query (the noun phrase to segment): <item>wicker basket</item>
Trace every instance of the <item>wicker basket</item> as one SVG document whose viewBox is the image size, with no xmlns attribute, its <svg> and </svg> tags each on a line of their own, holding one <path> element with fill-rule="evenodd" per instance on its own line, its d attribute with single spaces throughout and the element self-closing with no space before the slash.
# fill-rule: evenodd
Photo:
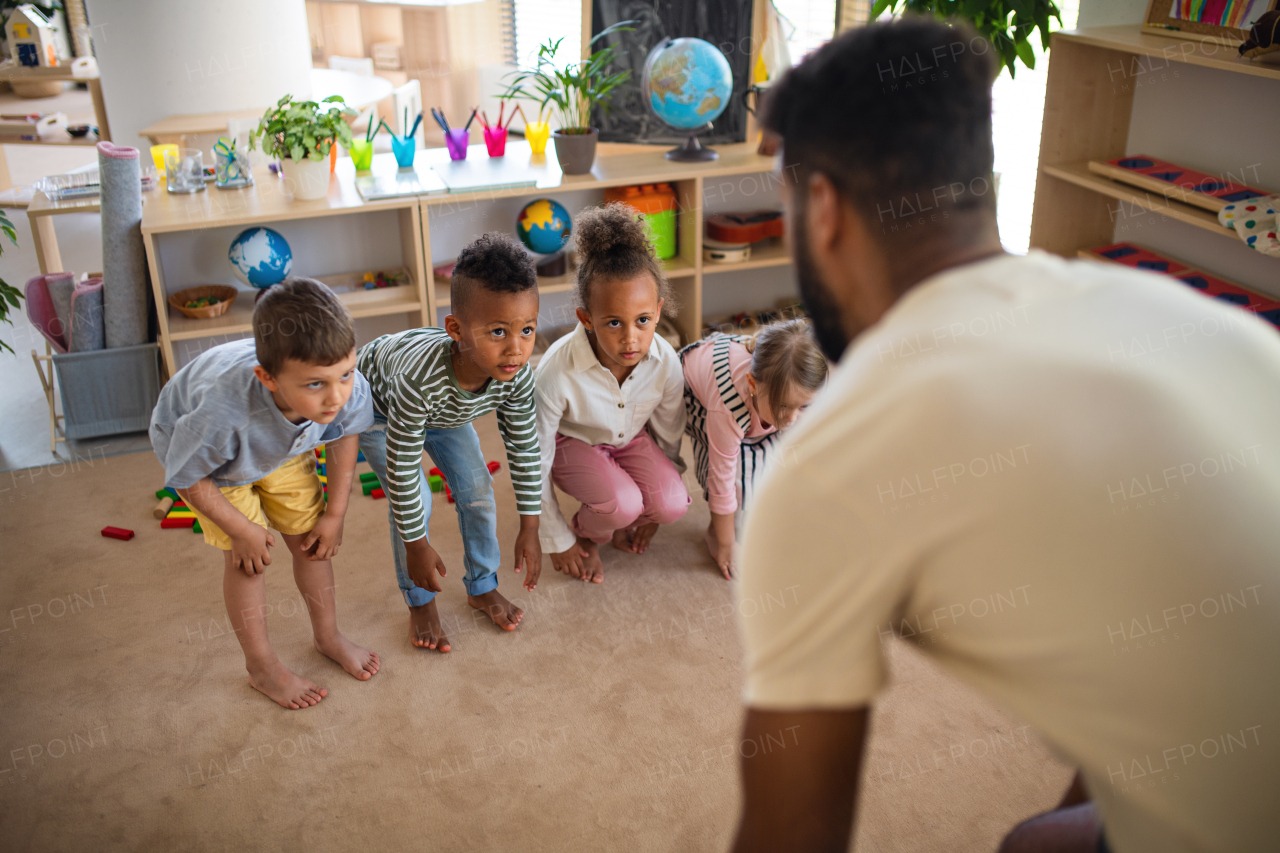
<svg viewBox="0 0 1280 853">
<path fill-rule="evenodd" d="M 231 307 L 239 290 L 233 287 L 222 285 L 207 285 L 182 290 L 169 296 L 168 302 L 175 310 L 192 319 L 207 319 L 222 315 Z M 222 301 L 216 304 L 192 309 L 185 307 L 186 302 L 200 299 L 209 296 L 219 297 Z"/>
</svg>

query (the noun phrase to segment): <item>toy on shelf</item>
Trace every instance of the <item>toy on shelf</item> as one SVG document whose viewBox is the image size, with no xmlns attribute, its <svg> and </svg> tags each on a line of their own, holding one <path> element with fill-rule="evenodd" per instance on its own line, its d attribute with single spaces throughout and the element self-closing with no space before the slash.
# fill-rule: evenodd
<svg viewBox="0 0 1280 853">
<path fill-rule="evenodd" d="M 368 271 L 363 274 L 362 285 L 365 290 L 369 290 L 400 286 L 408 284 L 408 277 L 404 270 L 390 272 L 376 271 Z"/>
<path fill-rule="evenodd" d="M 1280 195 L 1271 195 L 1225 205 L 1218 213 L 1218 218 L 1221 225 L 1235 231 L 1246 245 L 1268 256 L 1280 258 L 1280 241 L 1277 237 L 1277 233 L 1280 229 L 1280 219 L 1276 213 L 1280 208 Z"/>
<path fill-rule="evenodd" d="M 18 65 L 28 67 L 55 67 L 59 65 L 53 24 L 39 9 L 29 4 L 22 4 L 11 12 L 5 26 L 9 55 L 14 58 Z"/>
<path fill-rule="evenodd" d="M 220 189 L 237 189 L 254 185 L 250 162 L 247 153 L 243 151 L 237 151 L 235 139 L 221 138 L 212 146 L 215 160 L 214 173 L 215 186 Z"/>
<path fill-rule="evenodd" d="M 228 254 L 235 275 L 242 282 L 253 287 L 265 289 L 284 280 L 289 275 L 292 264 L 292 254 L 290 246 L 283 236 L 270 228 L 254 227 L 243 230 L 232 242 Z"/>
<path fill-rule="evenodd" d="M 1144 154 L 1140 154 L 1107 161 L 1090 161 L 1088 165 L 1090 171 L 1137 187 L 1159 193 L 1166 198 L 1196 206 L 1216 213 L 1225 205 L 1267 195 L 1264 191 L 1158 159 Z"/>
<path fill-rule="evenodd" d="M 633 209 L 646 225 L 656 256 L 664 261 L 677 255 L 677 227 L 676 223 L 677 201 L 676 194 L 669 183 L 657 183 L 604 189 L 604 199 L 606 203 L 617 202 L 622 203 Z"/>
<path fill-rule="evenodd" d="M 1234 305 L 1252 313 L 1280 329 L 1280 300 L 1250 290 L 1211 274 L 1166 257 L 1132 243 L 1120 243 L 1079 252 L 1082 257 L 1116 263 L 1139 269 L 1143 269 L 1166 274 L 1212 298 Z"/>
<path fill-rule="evenodd" d="M 703 257 L 709 263 L 728 264 L 745 262 L 751 258 L 752 245 L 766 239 L 783 237 L 785 231 L 783 214 L 775 209 L 750 212 L 714 214 L 706 218 Z"/>
<path fill-rule="evenodd" d="M 126 529 L 110 526 L 106 526 L 101 531 L 102 537 L 112 538 L 124 541 L 132 539 L 135 535 L 134 531 Z"/>
<path fill-rule="evenodd" d="M 1280 50 L 1280 10 L 1273 10 L 1264 13 L 1258 18 L 1248 32 L 1248 38 L 1238 46 L 1238 52 L 1240 56 L 1252 59 L 1273 51 Z"/>
<path fill-rule="evenodd" d="M 555 276 L 564 274 L 568 265 L 563 250 L 572 232 L 572 220 L 567 210 L 558 202 L 549 198 L 539 198 L 525 205 L 517 216 L 516 233 L 523 244 L 533 253 L 542 256 L 537 265 L 539 275 Z"/>
</svg>

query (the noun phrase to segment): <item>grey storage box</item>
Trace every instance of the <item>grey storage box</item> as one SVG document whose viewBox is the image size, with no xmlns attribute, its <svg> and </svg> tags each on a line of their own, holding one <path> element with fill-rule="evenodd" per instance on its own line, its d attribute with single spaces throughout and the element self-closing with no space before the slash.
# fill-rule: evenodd
<svg viewBox="0 0 1280 853">
<path fill-rule="evenodd" d="M 53 355 L 63 405 L 65 434 L 68 439 L 76 440 L 98 436 L 147 430 L 160 390 L 158 343 L 91 351 Z"/>
</svg>

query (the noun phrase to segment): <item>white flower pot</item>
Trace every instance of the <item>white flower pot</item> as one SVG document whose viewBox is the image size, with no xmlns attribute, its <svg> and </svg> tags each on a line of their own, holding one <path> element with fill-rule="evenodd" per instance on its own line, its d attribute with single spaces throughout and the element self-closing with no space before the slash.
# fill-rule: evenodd
<svg viewBox="0 0 1280 853">
<path fill-rule="evenodd" d="M 307 159 L 298 162 L 286 157 L 281 161 L 286 192 L 292 195 L 295 200 L 313 200 L 323 198 L 327 195 L 330 177 L 330 159 L 326 157 L 318 161 Z"/>
</svg>

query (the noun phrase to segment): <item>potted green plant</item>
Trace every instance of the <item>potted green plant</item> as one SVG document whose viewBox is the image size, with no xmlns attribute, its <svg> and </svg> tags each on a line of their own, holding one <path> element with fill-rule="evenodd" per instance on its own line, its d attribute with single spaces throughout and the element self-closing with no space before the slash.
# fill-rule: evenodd
<svg viewBox="0 0 1280 853">
<path fill-rule="evenodd" d="M 585 174 L 590 172 L 595 156 L 599 130 L 591 125 L 591 116 L 595 104 L 607 111 L 614 90 L 631 76 L 629 69 L 609 74 L 617 52 L 617 44 L 593 52 L 587 60 L 559 68 L 555 61 L 564 38 L 540 45 L 535 68 L 513 71 L 507 90 L 499 97 L 505 99 L 525 99 L 539 102 L 538 123 L 543 122 L 543 111 L 550 106 L 559 114 L 560 128 L 554 131 L 557 157 L 565 174 Z M 590 40 L 590 45 L 616 32 L 630 31 L 633 21 L 624 21 L 604 29 Z"/>
<path fill-rule="evenodd" d="M 318 103 L 311 101 L 294 102 L 291 95 L 285 95 L 272 107 L 268 108 L 250 135 L 250 150 L 260 145 L 266 156 L 280 159 L 287 190 L 298 200 L 312 200 L 327 196 L 330 173 L 330 150 L 334 144 L 340 143 L 349 148 L 352 143 L 352 134 L 346 118 L 358 116 L 358 112 L 346 105 L 340 95 L 333 95 Z"/>
<path fill-rule="evenodd" d="M 898 14 L 903 12 L 935 16 L 941 18 L 956 17 L 968 21 L 991 42 L 1002 67 L 1007 67 L 1012 78 L 1016 73 L 1015 63 L 1020 58 L 1028 68 L 1034 69 L 1035 57 L 1030 38 L 1038 28 L 1043 49 L 1048 50 L 1050 46 L 1050 18 L 1056 18 L 1060 27 L 1062 20 L 1059 5 L 1053 0 L 876 0 L 869 15 L 873 21 L 884 13 Z"/>
<path fill-rule="evenodd" d="M 14 310 L 19 308 L 19 300 L 25 298 L 23 293 L 0 278 L 0 319 L 12 326 L 13 322 L 9 315 L 11 306 Z M 16 230 L 4 211 L 0 209 L 0 232 L 16 247 Z M 0 351 L 6 350 L 14 354 L 13 348 L 0 339 Z M 0 254 L 3 254 L 3 247 L 0 243 Z"/>
</svg>

